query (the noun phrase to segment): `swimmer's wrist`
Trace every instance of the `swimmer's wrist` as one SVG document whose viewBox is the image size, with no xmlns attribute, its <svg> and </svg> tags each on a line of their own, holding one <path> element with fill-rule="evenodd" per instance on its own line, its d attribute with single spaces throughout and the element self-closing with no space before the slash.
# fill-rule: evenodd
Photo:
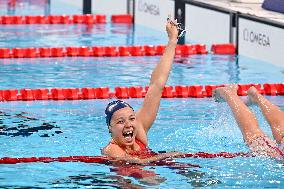
<svg viewBox="0 0 284 189">
<path fill-rule="evenodd" d="M 169 39 L 168 44 L 169 45 L 177 45 L 178 40 L 176 39 Z"/>
</svg>

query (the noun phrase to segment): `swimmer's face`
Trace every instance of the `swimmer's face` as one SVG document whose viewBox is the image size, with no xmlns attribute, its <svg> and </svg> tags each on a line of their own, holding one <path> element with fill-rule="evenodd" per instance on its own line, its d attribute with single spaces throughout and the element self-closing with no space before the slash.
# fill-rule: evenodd
<svg viewBox="0 0 284 189">
<path fill-rule="evenodd" d="M 134 144 L 136 133 L 136 118 L 135 113 L 130 107 L 126 107 L 116 111 L 112 116 L 110 123 L 109 129 L 112 135 L 112 137 L 115 141 L 121 145 L 127 146 L 132 145 Z"/>
</svg>

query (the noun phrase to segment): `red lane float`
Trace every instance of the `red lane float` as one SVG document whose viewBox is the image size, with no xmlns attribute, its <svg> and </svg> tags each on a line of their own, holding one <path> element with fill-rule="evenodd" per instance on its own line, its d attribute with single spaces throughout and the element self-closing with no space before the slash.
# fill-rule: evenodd
<svg viewBox="0 0 284 189">
<path fill-rule="evenodd" d="M 15 48 L 9 49 L 11 48 L 0 48 L 0 58 L 24 58 L 57 57 L 62 57 L 67 56 L 71 57 L 84 56 L 106 57 L 121 56 L 159 56 L 163 54 L 165 49 L 165 45 L 146 45 L 144 46 L 97 46 L 89 47 L 85 46 L 77 47 L 43 47 Z M 188 44 L 184 45 L 177 45 L 176 52 L 176 57 L 185 57 L 190 55 L 203 54 L 207 53 L 205 45 L 195 44 L 197 45 L 191 45 Z"/>
<path fill-rule="evenodd" d="M 111 22 L 114 23 L 124 23 L 131 24 L 133 23 L 133 19 L 132 15 L 128 14 L 120 14 L 118 15 L 112 15 L 111 18 Z"/>
<path fill-rule="evenodd" d="M 267 83 L 263 84 L 263 86 L 264 94 L 269 95 L 283 95 L 284 93 L 284 85 L 283 83 L 279 84 L 270 84 Z"/>
<path fill-rule="evenodd" d="M 225 54 L 230 55 L 234 55 L 236 52 L 236 48 L 234 44 L 213 44 L 211 47 L 211 52 L 214 54 L 219 54 L 223 55 Z"/>
<path fill-rule="evenodd" d="M 204 44 L 197 44 L 196 46 L 195 44 L 196 53 L 199 54 L 207 54 L 208 53 L 206 49 L 206 45 Z"/>
<path fill-rule="evenodd" d="M 51 57 L 51 48 L 40 48 L 38 49 L 39 53 L 39 56 L 42 57 Z"/>
<path fill-rule="evenodd" d="M 132 98 L 140 98 L 145 97 L 146 93 L 147 92 L 143 91 L 143 87 L 139 86 L 133 86 L 135 87 L 131 87 L 128 89 L 129 93 L 129 97 Z"/>
<path fill-rule="evenodd" d="M 11 53 L 9 48 L 0 48 L 0 58 L 10 58 L 11 57 Z"/>
<path fill-rule="evenodd" d="M 119 98 L 117 99 L 139 98 L 143 98 L 146 94 L 149 87 L 147 86 L 143 88 L 142 86 L 134 86 L 132 87 L 115 87 L 113 93 L 108 87 L 90 88 L 68 88 L 36 89 L 16 89 L 0 90 L 0 101 L 15 101 L 48 100 L 77 100 L 98 99 Z M 162 93 L 162 98 L 201 98 L 212 97 L 212 91 L 217 88 L 225 86 L 226 85 L 196 85 L 186 86 L 180 85 L 178 86 L 165 86 L 165 87 Z M 262 85 L 260 84 L 238 84 L 238 90 L 237 92 L 239 96 L 243 96 L 247 95 L 247 90 L 253 85 L 261 94 L 268 95 L 284 95 L 284 83 L 270 84 L 266 83 Z"/>
<path fill-rule="evenodd" d="M 32 89 L 32 94 L 33 95 L 29 94 L 34 97 L 34 100 L 49 100 L 50 98 L 49 90 L 47 89 Z"/>
<path fill-rule="evenodd" d="M 110 164 L 111 162 L 109 158 L 104 156 L 68 156 L 64 157 L 30 157 L 16 158 L 6 157 L 0 158 L 0 164 L 9 164 L 26 163 L 41 162 L 45 163 L 56 162 L 78 162 L 91 163 L 106 164 Z M 242 152 L 238 153 L 222 152 L 216 153 L 199 152 L 195 153 L 189 153 L 185 154 L 182 158 L 225 158 L 244 157 L 253 157 L 251 154 Z"/>
<path fill-rule="evenodd" d="M 176 96 L 176 97 L 181 98 L 187 98 L 189 95 L 188 86 L 175 86 Z"/>
<path fill-rule="evenodd" d="M 129 94 L 129 88 L 125 87 L 116 87 L 115 90 L 115 96 L 120 99 L 125 99 L 130 97 Z"/>
<path fill-rule="evenodd" d="M 81 15 L 77 14 L 79 15 L 46 15 L 48 16 L 40 15 L 16 16 L 12 16 L 8 15 L 0 16 L 0 24 L 105 24 L 106 22 L 106 15 L 98 14 L 97 15 L 93 14 L 87 14 Z M 126 23 L 131 24 L 132 22 L 132 16 L 130 15 L 113 15 L 111 16 L 115 18 L 111 20 L 114 22 L 112 23 Z"/>
</svg>

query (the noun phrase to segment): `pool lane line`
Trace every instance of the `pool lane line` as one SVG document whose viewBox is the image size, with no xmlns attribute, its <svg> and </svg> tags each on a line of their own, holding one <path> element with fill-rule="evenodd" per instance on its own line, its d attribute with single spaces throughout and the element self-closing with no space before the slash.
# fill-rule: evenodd
<svg viewBox="0 0 284 189">
<path fill-rule="evenodd" d="M 93 163 L 106 164 L 110 164 L 111 162 L 109 158 L 104 156 L 68 156 L 64 157 L 26 157 L 18 158 L 6 157 L 0 158 L 0 164 L 10 164 L 25 163 L 42 162 L 46 163 L 55 162 L 76 162 Z M 183 156 L 178 158 L 225 158 L 246 157 L 255 157 L 249 153 L 241 152 L 234 153 L 230 152 L 206 153 L 208 152 L 199 152 L 195 153 L 187 153 Z M 166 160 L 165 162 L 158 162 L 157 166 L 158 165 L 167 165 L 167 164 Z"/>
<path fill-rule="evenodd" d="M 50 47 L 36 48 L 32 47 L 28 48 L 0 48 L 0 58 L 26 58 L 59 57 L 79 57 L 77 56 L 86 57 L 104 57 L 127 56 L 158 56 L 162 55 L 165 49 L 165 45 L 148 45 L 140 46 L 97 46 L 89 47 L 85 46 L 79 47 Z M 176 55 L 180 55 L 187 56 L 185 55 L 203 54 L 207 53 L 205 45 L 201 45 L 197 44 L 198 45 L 178 45 L 176 49 Z"/>
<path fill-rule="evenodd" d="M 106 15 L 102 14 L 85 14 L 67 15 L 63 14 L 63 15 L 26 15 L 27 16 L 19 15 L 8 15 L 0 16 L 0 24 L 5 25 L 18 25 L 29 24 L 27 25 L 36 24 L 86 24 L 90 25 L 95 24 L 106 24 Z M 133 23 L 133 16 L 129 14 L 113 14 L 115 15 L 111 15 L 110 23 L 131 24 Z"/>
<path fill-rule="evenodd" d="M 166 45 L 137 45 L 135 46 L 94 46 L 90 47 L 86 46 L 76 47 L 44 47 L 36 48 L 38 47 L 20 48 L 0 48 L 0 58 L 30 58 L 63 57 L 79 57 L 77 56 L 86 57 L 104 57 L 127 56 L 161 56 L 164 52 Z M 203 54 L 207 54 L 208 52 L 205 44 L 187 44 L 183 45 L 177 45 L 175 51 L 175 57 L 184 57 L 192 55 Z M 233 44 L 213 44 L 211 47 L 211 53 L 221 55 L 235 55 L 236 49 Z"/>
<path fill-rule="evenodd" d="M 105 99 L 116 98 L 120 99 L 137 98 L 144 98 L 148 90 L 148 86 L 144 87 L 140 86 L 133 86 L 131 87 L 115 87 L 113 92 L 109 87 L 87 88 L 51 88 L 29 89 L 16 89 L 0 90 L 0 101 L 23 101 L 46 100 L 76 100 L 99 99 Z M 223 84 L 221 85 L 189 85 L 165 86 L 162 94 L 162 98 L 207 98 L 212 97 L 212 91 L 217 88 L 225 86 L 228 84 Z M 238 84 L 238 95 L 243 96 L 247 95 L 247 90 L 253 85 L 262 95 L 280 96 L 284 95 L 284 83 L 265 83 L 263 84 Z"/>
</svg>

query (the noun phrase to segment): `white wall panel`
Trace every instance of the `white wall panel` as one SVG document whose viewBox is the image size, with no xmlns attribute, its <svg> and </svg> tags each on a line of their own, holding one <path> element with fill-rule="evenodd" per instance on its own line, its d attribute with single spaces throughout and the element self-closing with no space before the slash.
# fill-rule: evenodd
<svg viewBox="0 0 284 189">
<path fill-rule="evenodd" d="M 217 11 L 188 4 L 186 4 L 186 8 L 185 25 L 188 31 L 186 35 L 186 41 L 193 41 L 197 43 L 203 43 L 209 46 L 213 43 L 230 43 L 230 15 L 222 12 L 217 12 Z"/>
<path fill-rule="evenodd" d="M 172 0 L 136 0 L 135 5 L 135 23 L 141 25 L 160 31 L 165 31 L 165 26 L 167 17 L 170 13 L 173 17 L 174 15 L 174 1 Z"/>
<path fill-rule="evenodd" d="M 284 29 L 272 26 L 267 24 L 261 23 L 243 18 L 239 18 L 239 33 L 238 31 L 239 37 L 238 41 L 239 43 L 239 54 L 258 59 L 266 61 L 279 66 L 284 67 Z"/>
<path fill-rule="evenodd" d="M 126 14 L 127 12 L 127 0 L 92 0 L 92 13 L 95 14 L 103 14 L 107 15 L 118 14 Z"/>
</svg>

